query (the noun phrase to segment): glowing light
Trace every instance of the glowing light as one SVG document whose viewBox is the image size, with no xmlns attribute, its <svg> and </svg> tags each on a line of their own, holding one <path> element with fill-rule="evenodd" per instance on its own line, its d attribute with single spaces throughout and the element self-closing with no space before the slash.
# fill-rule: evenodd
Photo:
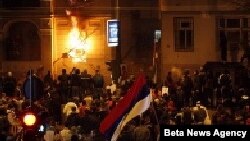
<svg viewBox="0 0 250 141">
<path fill-rule="evenodd" d="M 23 122 L 24 122 L 26 126 L 33 126 L 35 124 L 36 120 L 36 116 L 34 114 L 30 113 L 26 114 L 23 118 Z"/>
<path fill-rule="evenodd" d="M 81 33 L 78 27 L 77 26 L 77 18 L 75 16 L 71 16 L 72 26 L 73 26 L 69 34 L 68 41 L 69 51 L 68 55 L 71 57 L 73 62 L 86 62 L 86 52 L 89 47 L 87 43 L 86 33 L 84 32 Z"/>
</svg>

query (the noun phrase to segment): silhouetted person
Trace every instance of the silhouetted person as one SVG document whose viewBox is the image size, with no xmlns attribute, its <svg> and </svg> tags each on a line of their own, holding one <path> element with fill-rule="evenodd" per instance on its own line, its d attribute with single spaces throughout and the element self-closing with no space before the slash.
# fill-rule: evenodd
<svg viewBox="0 0 250 141">
<path fill-rule="evenodd" d="M 8 97 L 13 97 L 15 93 L 17 82 L 15 77 L 13 77 L 12 72 L 8 72 L 8 74 L 4 80 L 3 87 L 4 89 L 3 90 L 6 94 Z"/>
<path fill-rule="evenodd" d="M 222 98 L 227 99 L 231 99 L 232 97 L 232 93 L 233 95 L 231 88 L 232 90 L 232 79 L 230 73 L 230 71 L 228 70 L 224 70 L 224 72 L 220 75 L 219 79 L 219 83 L 221 87 L 221 94 Z M 226 101 L 229 102 L 229 101 L 232 102 L 229 100 Z M 225 103 L 225 101 L 222 102 Z"/>
<path fill-rule="evenodd" d="M 65 124 L 66 127 L 71 128 L 73 126 L 78 126 L 80 123 L 80 118 L 79 113 L 76 112 L 76 107 L 71 107 L 71 112 L 72 110 L 71 114 L 67 117 Z"/>
<path fill-rule="evenodd" d="M 168 88 L 168 93 L 170 96 L 170 97 L 174 98 L 176 93 L 176 85 L 173 79 L 172 73 L 170 70 L 167 74 L 165 81 L 165 86 L 169 87 Z"/>
<path fill-rule="evenodd" d="M 46 75 L 45 75 L 43 79 L 45 87 L 49 87 L 48 86 L 52 87 L 53 81 L 52 75 L 51 74 L 49 70 Z"/>
<path fill-rule="evenodd" d="M 184 93 L 184 98 L 185 104 L 187 107 L 190 103 L 191 98 L 191 94 L 193 87 L 193 80 L 191 78 L 189 69 L 188 71 L 187 69 L 184 73 L 184 77 L 182 83 L 182 89 Z"/>
<path fill-rule="evenodd" d="M 80 76 L 80 71 L 79 69 L 75 69 L 75 71 L 72 71 L 72 73 L 70 77 L 71 91 L 71 95 L 72 97 L 76 97 L 81 99 L 80 90 L 81 79 Z"/>
<path fill-rule="evenodd" d="M 60 93 L 61 101 L 64 103 L 66 103 L 68 98 L 69 98 L 68 85 L 69 77 L 67 73 L 66 69 L 62 69 L 62 74 L 58 76 L 59 84 L 59 95 Z"/>
<path fill-rule="evenodd" d="M 93 98 L 95 99 L 99 99 L 100 97 L 101 96 L 102 96 L 103 91 L 102 91 L 104 84 L 104 80 L 103 76 L 98 69 L 97 71 L 96 69 L 95 74 L 93 77 L 94 94 Z"/>
<path fill-rule="evenodd" d="M 2 104 L 0 106 L 0 132 L 1 130 L 0 135 L 0 140 L 2 141 L 7 140 L 8 132 L 10 124 L 8 120 L 7 113 L 6 109 L 4 108 Z"/>
<path fill-rule="evenodd" d="M 24 95 L 25 93 L 25 98 L 34 100 L 38 100 L 42 98 L 44 95 L 44 84 L 42 80 L 34 74 L 32 73 L 34 72 L 31 71 L 27 72 L 27 77 L 23 85 Z"/>
<path fill-rule="evenodd" d="M 86 94 L 89 94 L 92 87 L 93 87 L 92 84 L 92 79 L 90 74 L 88 74 L 86 68 L 81 74 L 81 79 L 80 77 L 81 81 L 81 91 L 83 92 L 81 92 L 84 96 L 85 98 Z"/>
</svg>

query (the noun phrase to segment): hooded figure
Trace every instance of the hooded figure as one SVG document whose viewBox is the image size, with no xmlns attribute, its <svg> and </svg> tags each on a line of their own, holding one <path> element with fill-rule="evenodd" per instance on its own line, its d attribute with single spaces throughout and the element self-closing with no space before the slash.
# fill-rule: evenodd
<svg viewBox="0 0 250 141">
<path fill-rule="evenodd" d="M 44 85 L 42 80 L 35 75 L 31 73 L 32 74 L 31 76 L 29 71 L 27 74 L 27 77 L 24 83 L 23 88 L 25 96 L 25 98 L 30 99 L 35 101 L 41 99 L 44 95 Z"/>
</svg>

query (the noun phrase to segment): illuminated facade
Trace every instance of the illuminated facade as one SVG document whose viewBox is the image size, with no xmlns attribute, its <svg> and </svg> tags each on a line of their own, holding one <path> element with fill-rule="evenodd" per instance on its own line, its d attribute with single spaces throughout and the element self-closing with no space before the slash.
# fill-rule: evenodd
<svg viewBox="0 0 250 141">
<path fill-rule="evenodd" d="M 106 61 L 112 60 L 116 59 L 116 48 L 107 46 L 107 20 L 118 18 L 121 22 L 121 33 L 120 37 L 121 57 L 122 62 L 126 67 L 129 74 L 135 74 L 142 69 L 147 72 L 151 66 L 157 64 L 158 77 L 164 79 L 168 70 L 174 70 L 181 74 L 180 71 L 187 68 L 192 70 L 197 69 L 208 61 L 221 61 L 219 41 L 220 42 L 220 33 L 225 33 L 228 38 L 228 42 L 227 61 L 239 61 L 243 53 L 243 43 L 249 44 L 250 19 L 247 12 L 242 11 L 238 11 L 231 1 L 219 0 L 190 1 L 176 0 L 162 0 L 158 1 L 146 0 L 129 1 L 115 0 L 90 0 L 86 3 L 81 3 L 84 1 L 50 0 L 35 0 L 31 3 L 25 0 L 12 3 L 16 0 L 0 0 L 0 26 L 0 68 L 1 72 L 11 71 L 21 76 L 29 69 L 40 70 L 44 68 L 44 73 L 48 70 L 52 71 L 55 77 L 62 72 L 60 70 L 66 67 L 68 74 L 74 66 L 81 70 L 86 69 L 93 75 L 95 69 L 99 68 L 107 79 L 111 74 L 107 70 Z M 155 44 L 154 39 L 155 31 L 161 31 L 161 42 Z"/>
<path fill-rule="evenodd" d="M 135 1 L 131 0 L 127 1 L 117 0 L 87 0 L 87 2 L 79 0 L 33 0 L 32 2 L 24 0 L 0 0 L 0 66 L 1 72 L 12 71 L 17 77 L 23 77 L 27 70 L 31 69 L 39 71 L 43 71 L 44 75 L 49 69 L 55 77 L 61 73 L 61 69 L 66 68 L 68 73 L 75 67 L 79 68 L 80 70 L 87 69 L 90 74 L 93 74 L 95 69 L 101 69 L 101 71 L 107 79 L 110 78 L 110 72 L 107 70 L 106 61 L 112 60 L 116 59 L 116 47 L 107 47 L 107 20 L 118 18 L 121 22 L 121 58 L 123 63 L 126 64 L 129 74 L 136 74 L 141 69 L 146 70 L 152 63 L 152 53 L 154 46 L 153 38 L 155 30 L 160 28 L 158 5 L 158 1 L 143 0 Z"/>
<path fill-rule="evenodd" d="M 92 3 L 86 4 L 80 3 L 76 5 L 72 5 L 71 3 L 66 4 L 59 0 L 54 2 L 54 6 L 52 19 L 54 24 L 52 30 L 53 34 L 52 39 L 53 40 L 52 47 L 53 51 L 52 58 L 52 66 L 53 74 L 61 74 L 61 69 L 66 68 L 68 73 L 70 72 L 73 67 L 76 67 L 83 71 L 83 69 L 87 69 L 90 74 L 94 74 L 95 69 L 100 68 L 102 72 L 108 79 L 108 74 L 105 63 L 105 60 L 110 60 L 112 56 L 111 55 L 111 49 L 107 47 L 106 42 L 106 38 L 105 34 L 106 28 L 106 20 L 111 18 L 111 12 L 103 7 L 110 7 L 110 1 L 105 2 L 101 5 L 100 9 L 104 9 L 103 11 L 99 11 L 99 9 L 95 9 L 97 1 Z M 66 8 L 65 5 L 69 5 Z"/>
<path fill-rule="evenodd" d="M 41 73 L 45 74 L 49 70 L 53 73 L 55 77 L 61 73 L 61 69 L 66 68 L 68 73 L 69 73 L 74 66 L 81 70 L 86 69 L 92 74 L 96 68 L 102 69 L 104 73 L 108 74 L 105 64 L 105 60 L 111 60 L 111 49 L 106 46 L 106 20 L 111 18 L 111 14 L 110 9 L 111 1 L 102 2 L 101 6 L 99 1 L 84 3 L 77 3 L 77 5 L 72 5 L 70 1 L 52 0 L 39 0 L 31 2 L 21 1 L 14 3 L 14 1 L 8 1 L 2 0 L 0 3 L 0 13 L 1 17 L 0 24 L 1 25 L 0 34 L 1 49 L 0 68 L 1 72 L 12 71 L 17 77 L 23 77 L 27 70 L 32 69 Z M 72 14 L 68 14 L 69 9 Z M 108 9 L 104 7 L 110 7 Z"/>
</svg>

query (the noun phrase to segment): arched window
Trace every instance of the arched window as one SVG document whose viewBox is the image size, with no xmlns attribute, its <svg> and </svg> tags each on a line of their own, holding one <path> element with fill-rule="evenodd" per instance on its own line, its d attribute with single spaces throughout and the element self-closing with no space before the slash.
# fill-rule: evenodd
<svg viewBox="0 0 250 141">
<path fill-rule="evenodd" d="M 9 61 L 39 61 L 41 58 L 41 54 L 40 39 L 37 27 L 32 23 L 27 21 L 19 21 L 12 23 L 8 28 L 8 29 L 5 34 L 4 44 L 5 52 L 5 59 Z"/>
</svg>

